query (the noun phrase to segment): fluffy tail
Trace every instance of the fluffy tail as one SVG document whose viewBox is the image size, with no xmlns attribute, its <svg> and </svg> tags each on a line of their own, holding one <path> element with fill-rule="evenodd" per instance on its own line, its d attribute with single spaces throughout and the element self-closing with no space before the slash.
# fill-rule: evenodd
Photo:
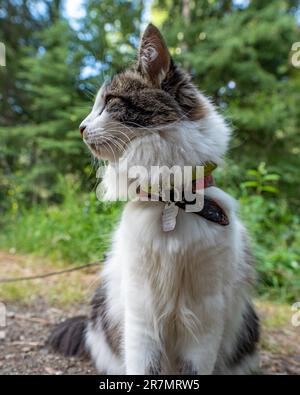
<svg viewBox="0 0 300 395">
<path fill-rule="evenodd" d="M 47 341 L 47 346 L 51 348 L 55 352 L 59 353 L 67 357 L 73 356 L 82 357 L 87 357 L 88 353 L 85 346 L 85 333 L 87 326 L 88 319 L 84 316 L 77 316 L 69 319 L 63 322 L 56 327 L 50 335 Z"/>
</svg>

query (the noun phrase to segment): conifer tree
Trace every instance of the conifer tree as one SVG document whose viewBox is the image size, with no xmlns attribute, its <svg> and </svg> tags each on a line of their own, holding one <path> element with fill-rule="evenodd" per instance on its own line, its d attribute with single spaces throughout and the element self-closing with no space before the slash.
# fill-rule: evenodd
<svg viewBox="0 0 300 395">
<path fill-rule="evenodd" d="M 190 71 L 200 89 L 210 96 L 223 111 L 234 128 L 234 138 L 230 155 L 239 165 L 239 181 L 245 177 L 245 168 L 256 168 L 260 161 L 266 161 L 268 165 L 281 175 L 281 193 L 286 192 L 296 202 L 298 187 L 294 182 L 300 163 L 299 147 L 300 143 L 300 108 L 299 103 L 300 81 L 300 71 L 291 64 L 291 49 L 294 42 L 300 41 L 300 28 L 296 17 L 300 4 L 298 0 L 252 0 L 248 1 L 204 0 L 178 1 L 172 2 L 161 0 L 154 3 L 153 14 L 161 25 L 175 59 Z"/>
</svg>

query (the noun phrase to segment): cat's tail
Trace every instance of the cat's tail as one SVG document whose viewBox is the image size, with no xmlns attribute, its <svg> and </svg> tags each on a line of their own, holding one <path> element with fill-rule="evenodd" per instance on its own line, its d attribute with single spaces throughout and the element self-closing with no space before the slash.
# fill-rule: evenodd
<svg viewBox="0 0 300 395">
<path fill-rule="evenodd" d="M 73 356 L 82 357 L 88 357 L 88 353 L 86 349 L 85 342 L 85 335 L 87 327 L 88 318 L 84 316 L 78 316 L 69 319 L 63 322 L 56 327 L 55 328 L 48 338 L 47 343 L 46 341 L 47 346 L 55 352 L 59 353 L 67 357 Z"/>
</svg>

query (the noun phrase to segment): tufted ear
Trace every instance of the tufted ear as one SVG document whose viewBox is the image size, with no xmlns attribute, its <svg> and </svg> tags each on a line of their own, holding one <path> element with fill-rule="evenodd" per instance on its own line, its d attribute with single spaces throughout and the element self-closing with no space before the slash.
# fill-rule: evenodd
<svg viewBox="0 0 300 395">
<path fill-rule="evenodd" d="M 171 57 L 165 42 L 160 32 L 153 24 L 149 24 L 146 29 L 142 37 L 138 53 L 138 70 L 152 82 L 155 86 L 159 87 L 161 83 L 164 79 L 166 75 L 169 70 L 171 63 Z"/>
</svg>

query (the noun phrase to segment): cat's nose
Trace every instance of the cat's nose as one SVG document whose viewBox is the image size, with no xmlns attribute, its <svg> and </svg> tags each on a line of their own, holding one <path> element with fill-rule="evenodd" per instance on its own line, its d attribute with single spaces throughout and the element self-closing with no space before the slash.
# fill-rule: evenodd
<svg viewBox="0 0 300 395">
<path fill-rule="evenodd" d="M 86 128 L 86 126 L 80 125 L 79 128 L 81 135 L 82 137 L 84 132 L 84 131 Z"/>
</svg>

